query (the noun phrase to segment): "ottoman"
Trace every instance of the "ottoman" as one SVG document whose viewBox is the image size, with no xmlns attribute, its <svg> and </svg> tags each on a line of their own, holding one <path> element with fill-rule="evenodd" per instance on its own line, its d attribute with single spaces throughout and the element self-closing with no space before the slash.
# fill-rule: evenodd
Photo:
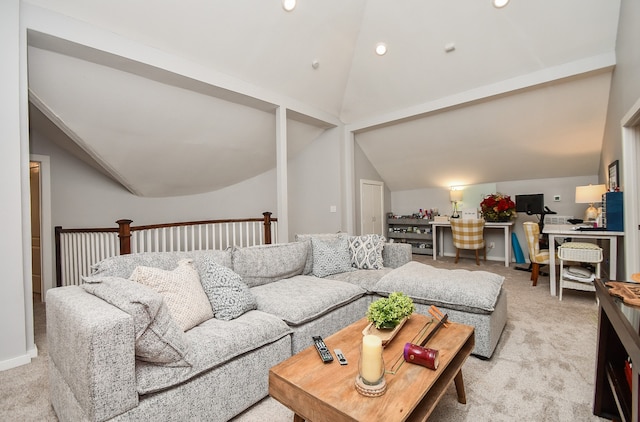
<svg viewBox="0 0 640 422">
<path fill-rule="evenodd" d="M 482 358 L 491 358 L 506 324 L 507 314 L 507 295 L 502 286 L 505 277 L 485 271 L 452 270 L 442 269 L 412 261 L 388 273 L 377 282 L 373 289 L 376 294 L 386 296 L 395 291 L 403 292 L 414 300 L 417 312 L 427 315 L 430 306 L 435 305 L 453 321 L 475 327 L 476 344 L 472 354 Z"/>
</svg>

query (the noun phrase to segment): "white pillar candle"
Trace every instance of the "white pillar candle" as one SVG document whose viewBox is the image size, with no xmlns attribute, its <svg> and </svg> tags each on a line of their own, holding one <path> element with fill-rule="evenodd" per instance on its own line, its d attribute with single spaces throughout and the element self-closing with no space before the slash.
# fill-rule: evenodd
<svg viewBox="0 0 640 422">
<path fill-rule="evenodd" d="M 371 335 L 365 335 L 363 338 L 361 362 L 361 375 L 364 380 L 370 383 L 376 383 L 381 377 L 383 369 L 382 354 L 382 342 L 379 336 Z"/>
</svg>

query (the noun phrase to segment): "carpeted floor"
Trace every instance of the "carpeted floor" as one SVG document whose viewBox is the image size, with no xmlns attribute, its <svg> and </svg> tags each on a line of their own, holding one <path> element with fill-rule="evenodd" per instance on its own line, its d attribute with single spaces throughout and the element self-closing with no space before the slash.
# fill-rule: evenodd
<svg viewBox="0 0 640 422">
<path fill-rule="evenodd" d="M 592 415 L 594 388 L 597 317 L 597 307 L 594 293 L 565 290 L 562 303 L 549 295 L 549 278 L 541 275 L 537 287 L 532 287 L 528 273 L 505 267 L 501 262 L 487 261 L 477 267 L 473 259 L 463 259 L 456 265 L 450 257 L 433 261 L 431 256 L 414 256 L 414 260 L 443 268 L 459 268 L 490 271 L 506 276 L 505 287 L 508 294 L 508 320 L 494 356 L 487 361 L 470 356 L 463 369 L 467 400 L 466 406 L 456 401 L 455 387 L 451 386 L 431 416 L 431 421 L 600 421 L 605 420 Z M 0 421 L 57 421 L 49 402 L 47 372 L 47 353 L 44 305 L 38 303 L 35 307 L 36 341 L 40 355 L 28 365 L 0 372 Z M 271 398 L 267 398 L 233 420 L 237 422 L 286 422 L 290 422 L 293 416 L 292 412 Z"/>
</svg>

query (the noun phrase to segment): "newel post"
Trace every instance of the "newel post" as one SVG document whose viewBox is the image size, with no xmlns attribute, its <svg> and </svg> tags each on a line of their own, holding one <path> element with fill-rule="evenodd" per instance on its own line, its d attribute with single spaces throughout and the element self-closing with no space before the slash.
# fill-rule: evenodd
<svg viewBox="0 0 640 422">
<path fill-rule="evenodd" d="M 118 235 L 120 242 L 120 255 L 129 254 L 131 253 L 130 237 L 131 239 L 130 226 L 132 220 L 122 219 L 115 222 L 119 225 L 119 231 Z"/>
<path fill-rule="evenodd" d="M 264 219 L 264 243 L 267 244 L 271 244 L 271 217 L 272 213 L 270 212 L 265 212 L 263 213 Z"/>
<path fill-rule="evenodd" d="M 61 236 L 62 226 L 55 226 L 54 230 L 55 236 L 55 246 L 56 268 L 56 287 L 62 287 L 62 272 L 61 255 L 62 257 L 61 248 Z"/>
</svg>

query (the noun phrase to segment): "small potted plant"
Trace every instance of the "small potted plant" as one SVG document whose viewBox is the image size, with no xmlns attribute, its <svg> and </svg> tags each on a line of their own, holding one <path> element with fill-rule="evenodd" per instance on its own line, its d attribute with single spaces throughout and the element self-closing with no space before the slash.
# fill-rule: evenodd
<svg viewBox="0 0 640 422">
<path fill-rule="evenodd" d="M 415 310 L 415 306 L 411 298 L 400 292 L 393 292 L 386 298 L 379 299 L 371 303 L 366 314 L 367 319 L 378 329 L 393 329 L 405 319 L 409 317 Z"/>
</svg>

